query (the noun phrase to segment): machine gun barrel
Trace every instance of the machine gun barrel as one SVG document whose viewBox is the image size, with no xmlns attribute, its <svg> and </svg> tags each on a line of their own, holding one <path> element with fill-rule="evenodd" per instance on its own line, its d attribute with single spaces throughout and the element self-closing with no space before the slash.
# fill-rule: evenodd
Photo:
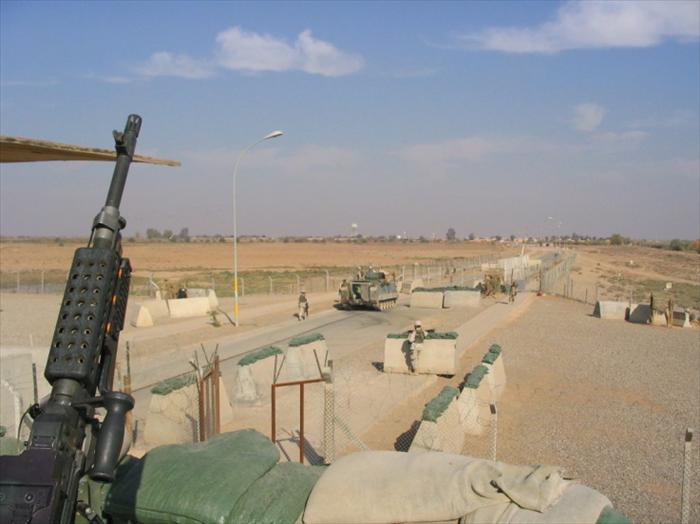
<svg viewBox="0 0 700 524">
<path fill-rule="evenodd" d="M 123 326 L 128 297 L 131 268 L 128 259 L 121 257 L 121 230 L 127 224 L 118 211 L 141 124 L 139 115 L 129 115 L 123 132 L 114 131 L 117 160 L 105 203 L 93 222 L 92 233 L 87 247 L 77 249 L 70 270 L 44 374 L 53 387 L 48 402 L 34 408 L 35 417 L 27 447 L 20 456 L 0 456 L 0 522 L 20 522 L 24 524 L 71 524 L 75 518 L 76 503 L 79 479 L 87 472 L 93 479 L 108 482 L 112 480 L 123 438 L 126 412 L 133 408 L 134 400 L 129 394 L 111 391 L 119 336 Z M 107 414 L 101 424 L 95 417 L 95 408 L 104 408 Z"/>
</svg>

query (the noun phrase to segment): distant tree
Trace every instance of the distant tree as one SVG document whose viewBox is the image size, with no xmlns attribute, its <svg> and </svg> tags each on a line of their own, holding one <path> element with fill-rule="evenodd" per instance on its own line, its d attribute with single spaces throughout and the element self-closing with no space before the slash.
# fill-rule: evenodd
<svg viewBox="0 0 700 524">
<path fill-rule="evenodd" d="M 157 229 L 153 228 L 148 228 L 146 231 L 146 235 L 147 239 L 152 240 L 162 238 L 161 234 Z"/>
<path fill-rule="evenodd" d="M 188 227 L 183 227 L 178 235 L 179 240 L 187 242 L 191 241 L 190 240 L 189 230 Z"/>
<path fill-rule="evenodd" d="M 456 240 L 456 233 L 454 229 L 455 228 L 450 227 L 447 231 L 446 235 L 446 239 L 449 241 L 453 241 Z"/>
<path fill-rule="evenodd" d="M 611 235 L 610 240 L 610 244 L 613 245 L 623 245 L 625 242 L 625 238 L 621 235 L 616 233 L 616 234 Z"/>
<path fill-rule="evenodd" d="M 494 237 L 496 241 L 500 242 L 502 240 L 502 236 L 498 235 L 497 235 Z"/>
<path fill-rule="evenodd" d="M 510 240 L 513 241 L 515 240 L 516 236 L 513 234 L 510 235 Z"/>
<path fill-rule="evenodd" d="M 674 251 L 682 251 L 684 248 L 684 243 L 679 239 L 672 239 L 669 244 L 669 248 Z"/>
<path fill-rule="evenodd" d="M 167 229 L 165 230 L 164 230 L 161 237 L 167 240 L 174 240 L 174 234 L 172 230 Z"/>
<path fill-rule="evenodd" d="M 474 241 L 476 237 L 474 233 L 470 233 L 468 237 L 468 239 Z"/>
</svg>

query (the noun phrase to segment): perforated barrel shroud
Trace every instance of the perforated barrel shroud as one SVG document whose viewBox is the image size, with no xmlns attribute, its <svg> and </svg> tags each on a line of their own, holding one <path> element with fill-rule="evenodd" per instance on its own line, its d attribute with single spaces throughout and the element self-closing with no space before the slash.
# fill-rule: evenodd
<svg viewBox="0 0 700 524">
<path fill-rule="evenodd" d="M 130 267 L 127 259 L 122 259 L 122 268 L 123 275 L 118 289 L 115 289 L 120 267 L 120 257 L 114 250 L 101 248 L 79 248 L 75 253 L 64 295 L 49 354 L 45 376 L 50 383 L 61 378 L 76 379 L 93 391 L 97 385 L 100 356 L 107 332 L 113 341 L 122 327 L 128 290 Z"/>
</svg>

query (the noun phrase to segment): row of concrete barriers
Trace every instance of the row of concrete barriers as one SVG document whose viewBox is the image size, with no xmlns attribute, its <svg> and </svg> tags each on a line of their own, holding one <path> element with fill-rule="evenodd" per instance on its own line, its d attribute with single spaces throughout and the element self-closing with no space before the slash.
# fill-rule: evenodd
<svg viewBox="0 0 700 524">
<path fill-rule="evenodd" d="M 385 341 L 383 371 L 393 373 L 418 374 L 455 375 L 457 367 L 457 354 L 456 345 L 458 334 L 454 332 L 438 333 L 428 333 L 428 337 L 424 340 L 416 357 L 415 366 L 415 371 L 411 372 L 410 358 L 411 344 L 408 338 L 410 331 L 402 333 L 387 335 Z"/>
<path fill-rule="evenodd" d="M 213 289 L 188 289 L 189 298 L 163 300 L 158 294 L 155 298 L 140 302 L 138 310 L 132 324 L 136 327 L 150 327 L 154 325 L 157 320 L 167 318 L 188 318 L 206 316 L 212 311 L 215 311 L 219 305 L 217 296 Z"/>
<path fill-rule="evenodd" d="M 481 294 L 480 289 L 476 288 L 465 288 L 455 287 L 453 288 L 417 288 L 412 291 L 410 301 L 410 308 L 424 308 L 439 309 L 464 306 L 472 307 L 476 307 L 480 304 Z"/>
<path fill-rule="evenodd" d="M 666 314 L 663 312 L 655 310 L 652 312 L 650 304 L 638 304 L 621 301 L 597 301 L 594 307 L 593 315 L 601 319 L 620 320 L 624 320 L 635 323 L 648 324 L 664 326 L 668 325 Z M 675 310 L 673 313 L 672 325 L 680 327 L 690 327 L 690 316 L 688 312 Z"/>
<path fill-rule="evenodd" d="M 490 406 L 495 404 L 501 397 L 506 386 L 506 376 L 501 347 L 494 343 L 476 367 L 468 374 L 459 388 L 447 386 L 430 402 L 426 405 L 421 421 L 410 448 L 408 452 L 441 451 L 458 454 L 462 453 L 465 441 L 465 435 L 482 435 L 490 423 L 491 410 Z"/>
</svg>

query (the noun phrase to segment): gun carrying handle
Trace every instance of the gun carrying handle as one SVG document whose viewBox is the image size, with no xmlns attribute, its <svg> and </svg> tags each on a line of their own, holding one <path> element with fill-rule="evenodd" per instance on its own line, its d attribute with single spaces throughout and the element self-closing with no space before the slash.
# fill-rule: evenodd
<svg viewBox="0 0 700 524">
<path fill-rule="evenodd" d="M 134 400 L 131 395 L 120 392 L 107 392 L 102 395 L 103 404 L 107 412 L 101 427 L 95 450 L 93 467 L 89 474 L 91 479 L 103 482 L 112 482 L 114 478 L 114 471 L 116 467 L 123 441 L 126 414 L 134 407 Z"/>
</svg>

